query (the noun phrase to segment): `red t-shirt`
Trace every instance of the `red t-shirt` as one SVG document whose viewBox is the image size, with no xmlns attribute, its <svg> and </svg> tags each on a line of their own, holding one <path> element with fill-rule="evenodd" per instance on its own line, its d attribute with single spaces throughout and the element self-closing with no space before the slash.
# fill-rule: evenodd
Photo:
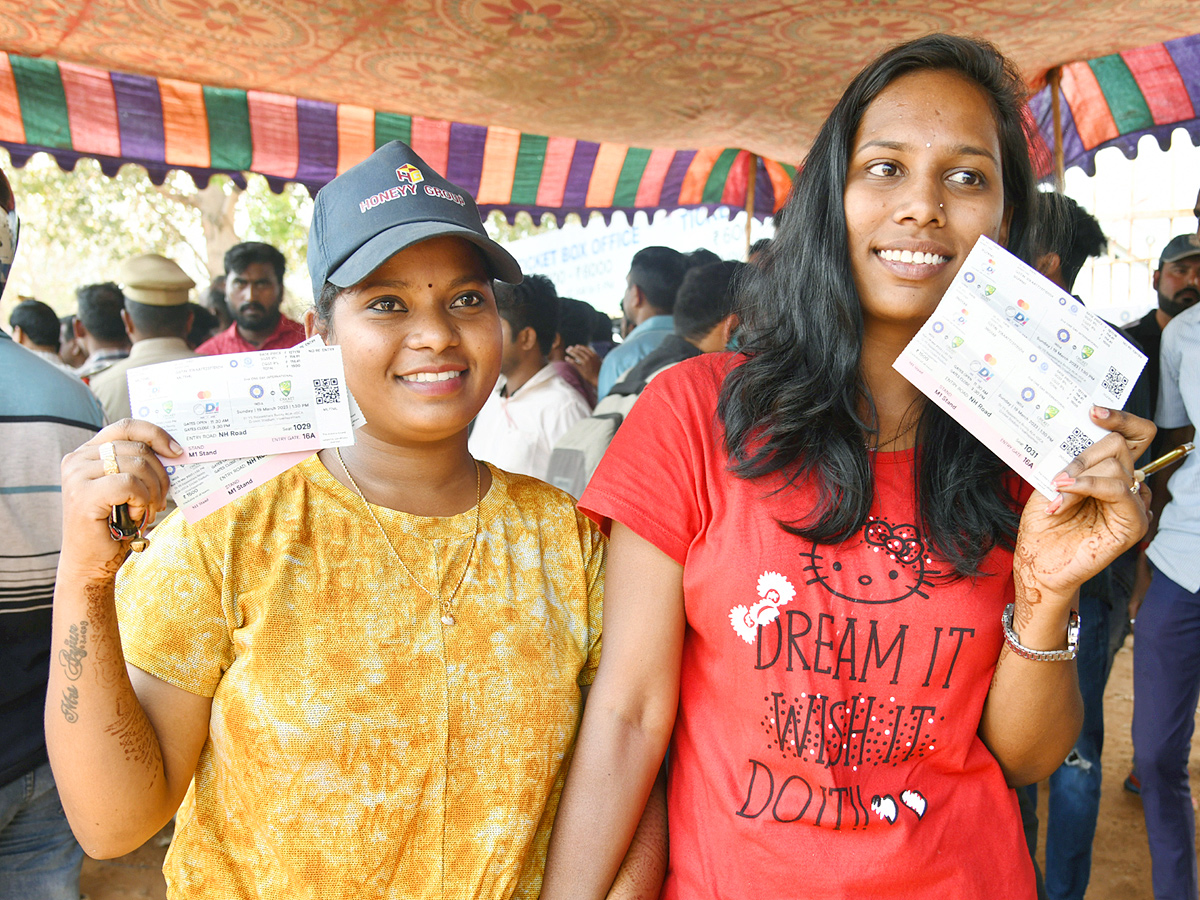
<svg viewBox="0 0 1200 900">
<path fill-rule="evenodd" d="M 679 706 L 669 766 L 670 867 L 663 895 L 667 898 L 924 898 L 1034 897 L 1034 879 L 1014 793 L 976 732 L 1003 639 L 1000 613 L 1013 596 L 1011 553 L 996 550 L 986 560 L 987 577 L 952 581 L 925 542 L 913 499 L 913 451 L 875 454 L 875 498 L 870 520 L 858 535 L 837 546 L 819 546 L 783 531 L 776 520 L 795 520 L 813 495 L 805 487 L 773 493 L 779 482 L 745 480 L 730 475 L 715 403 L 731 355 L 711 353 L 679 364 L 652 381 L 618 432 L 578 506 L 604 525 L 616 518 L 684 566 L 685 633 Z"/>
<path fill-rule="evenodd" d="M 303 325 L 281 316 L 280 320 L 273 332 L 261 346 L 256 347 L 250 344 L 239 335 L 236 322 L 200 345 L 195 351 L 200 355 L 217 355 L 265 350 L 287 349 L 305 341 L 305 330 Z"/>
</svg>

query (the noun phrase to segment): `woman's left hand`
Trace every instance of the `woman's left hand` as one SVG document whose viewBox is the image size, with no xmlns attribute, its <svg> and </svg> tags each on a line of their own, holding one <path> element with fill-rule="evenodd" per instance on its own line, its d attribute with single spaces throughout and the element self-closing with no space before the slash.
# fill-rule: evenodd
<svg viewBox="0 0 1200 900">
<path fill-rule="evenodd" d="M 1072 594 L 1081 584 L 1097 574 L 1144 535 L 1148 527 L 1150 492 L 1147 485 L 1134 483 L 1134 462 L 1150 443 L 1156 431 L 1153 422 L 1122 411 L 1092 407 L 1092 419 L 1096 424 L 1113 432 L 1084 450 L 1053 480 L 1061 495 L 1049 504 L 1036 492 L 1025 506 L 1018 533 L 1016 556 L 1018 564 L 1026 563 L 1025 578 L 1032 577 L 1040 589 L 1060 596 Z"/>
</svg>

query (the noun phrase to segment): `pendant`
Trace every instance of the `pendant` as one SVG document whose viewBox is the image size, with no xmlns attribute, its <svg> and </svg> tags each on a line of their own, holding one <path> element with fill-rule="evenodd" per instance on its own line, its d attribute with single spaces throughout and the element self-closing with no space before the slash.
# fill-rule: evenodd
<svg viewBox="0 0 1200 900">
<path fill-rule="evenodd" d="M 452 626 L 455 624 L 455 620 L 451 614 L 445 613 L 441 618 L 441 622 L 446 626 Z"/>
</svg>

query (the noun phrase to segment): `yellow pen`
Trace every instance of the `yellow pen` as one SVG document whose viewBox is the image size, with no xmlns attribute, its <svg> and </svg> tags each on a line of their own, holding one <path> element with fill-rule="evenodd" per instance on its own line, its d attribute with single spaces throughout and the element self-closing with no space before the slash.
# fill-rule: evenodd
<svg viewBox="0 0 1200 900">
<path fill-rule="evenodd" d="M 1177 447 L 1148 464 L 1143 468 L 1137 469 L 1133 472 L 1135 483 L 1141 483 L 1150 475 L 1182 459 L 1189 453 L 1193 451 L 1195 446 L 1193 442 L 1187 442 Z"/>
</svg>

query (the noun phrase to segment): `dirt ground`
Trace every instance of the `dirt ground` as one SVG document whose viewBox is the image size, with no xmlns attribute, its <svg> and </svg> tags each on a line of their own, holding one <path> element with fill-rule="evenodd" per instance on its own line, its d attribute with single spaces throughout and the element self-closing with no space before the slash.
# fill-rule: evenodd
<svg viewBox="0 0 1200 900">
<path fill-rule="evenodd" d="M 1129 729 L 1133 704 L 1131 640 L 1117 655 L 1105 698 L 1106 741 L 1103 757 L 1103 788 L 1097 833 L 1095 837 L 1092 876 L 1086 900 L 1152 900 L 1149 856 L 1145 836 L 1140 799 L 1122 789 L 1122 783 L 1130 768 L 1132 753 Z M 165 888 L 161 867 L 170 833 L 169 829 L 134 853 L 116 860 L 104 861 L 85 859 L 82 880 L 83 893 L 91 900 L 164 900 Z M 1191 766 L 1192 791 L 1200 794 L 1200 753 L 1193 752 Z M 1046 810 L 1045 785 L 1038 809 Z M 1044 853 L 1044 827 L 1041 832 Z"/>
</svg>

